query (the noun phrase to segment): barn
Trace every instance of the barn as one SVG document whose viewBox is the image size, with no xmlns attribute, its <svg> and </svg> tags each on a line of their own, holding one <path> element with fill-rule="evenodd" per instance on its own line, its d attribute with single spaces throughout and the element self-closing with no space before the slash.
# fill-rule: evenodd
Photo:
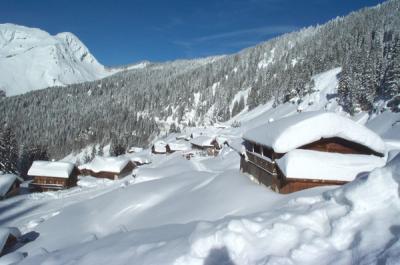
<svg viewBox="0 0 400 265">
<path fill-rule="evenodd" d="M 14 174 L 0 174 L 0 200 L 3 199 L 19 194 L 19 190 L 20 184 L 23 180 L 23 179 Z"/>
<path fill-rule="evenodd" d="M 79 170 L 82 175 L 87 175 L 99 178 L 105 178 L 113 180 L 119 179 L 124 177 L 132 173 L 132 171 L 136 166 L 130 159 L 124 156 L 116 157 L 103 157 L 97 156 L 90 162 L 86 164 L 79 166 Z"/>
<path fill-rule="evenodd" d="M 21 236 L 21 233 L 18 228 L 12 227 L 1 227 L 0 230 L 0 257 L 8 253 L 15 245 L 18 241 L 18 240 Z"/>
<path fill-rule="evenodd" d="M 28 185 L 31 189 L 39 191 L 58 190 L 64 189 L 76 186 L 77 181 L 77 177 L 79 173 L 78 169 L 76 168 L 74 164 L 68 162 L 64 162 L 56 161 L 58 162 L 48 161 L 34 161 L 28 172 L 28 176 L 32 177 L 33 181 Z"/>
<path fill-rule="evenodd" d="M 341 185 L 353 180 L 358 175 L 372 170 L 385 164 L 385 144 L 379 136 L 364 126 L 357 123 L 348 118 L 329 112 L 304 112 L 262 125 L 246 132 L 243 136 L 245 150 L 242 154 L 240 167 L 242 172 L 250 174 L 254 179 L 280 193 L 288 193 L 317 186 L 328 185 Z"/>
<path fill-rule="evenodd" d="M 205 136 L 207 135 L 202 135 L 192 139 L 190 142 L 191 144 L 193 149 L 200 150 L 206 152 L 206 154 L 212 156 L 212 155 L 216 156 L 221 148 L 221 147 L 219 143 L 215 137 Z"/>
</svg>

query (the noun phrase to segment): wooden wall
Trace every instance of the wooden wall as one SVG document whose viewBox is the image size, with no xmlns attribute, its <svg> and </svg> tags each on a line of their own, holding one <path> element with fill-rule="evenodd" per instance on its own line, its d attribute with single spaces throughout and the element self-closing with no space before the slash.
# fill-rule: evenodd
<svg viewBox="0 0 400 265">
<path fill-rule="evenodd" d="M 310 188 L 319 186 L 336 185 L 342 185 L 348 182 L 342 181 L 310 179 L 300 179 L 288 177 L 284 175 L 276 164 L 263 159 L 262 158 L 248 152 L 247 153 L 248 158 L 247 162 L 244 156 L 241 157 L 240 168 L 242 172 L 247 173 L 251 175 L 260 183 L 268 187 L 277 192 L 284 194 L 290 193 Z"/>
<path fill-rule="evenodd" d="M 79 170 L 75 167 L 68 178 L 53 177 L 41 176 L 33 176 L 33 180 L 30 186 L 32 188 L 39 191 L 57 190 L 62 189 L 69 188 L 77 185 L 77 177 L 79 173 Z"/>
<path fill-rule="evenodd" d="M 336 137 L 331 138 L 324 138 L 312 143 L 303 146 L 298 149 L 305 149 L 325 152 L 329 152 L 345 154 L 357 154 L 372 155 L 383 156 L 383 154 L 378 153 L 364 146 L 357 143 L 352 142 Z"/>
</svg>

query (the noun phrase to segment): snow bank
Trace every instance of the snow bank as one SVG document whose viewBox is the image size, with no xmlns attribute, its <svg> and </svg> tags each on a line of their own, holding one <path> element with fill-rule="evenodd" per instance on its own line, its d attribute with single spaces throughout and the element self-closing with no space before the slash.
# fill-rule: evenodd
<svg viewBox="0 0 400 265">
<path fill-rule="evenodd" d="M 25 258 L 27 255 L 26 253 L 18 252 L 14 252 L 0 257 L 0 265 L 14 265 L 16 264 Z"/>
<path fill-rule="evenodd" d="M 306 112 L 280 119 L 253 129 L 245 133 L 243 138 L 273 148 L 276 153 L 285 153 L 307 144 L 317 141 L 322 138 L 326 138 L 337 137 L 363 145 L 381 154 L 385 154 L 385 144 L 379 136 L 367 128 L 347 118 L 331 112 L 316 112 Z"/>
<path fill-rule="evenodd" d="M 12 186 L 17 179 L 17 176 L 13 174 L 0 174 L 0 198 L 5 196 Z"/>
<path fill-rule="evenodd" d="M 28 172 L 29 177 L 30 176 L 37 176 L 50 177 L 69 178 L 70 175 L 75 167 L 74 164 L 67 162 L 63 162 L 41 161 L 34 161 L 31 167 Z"/>
<path fill-rule="evenodd" d="M 335 180 L 340 181 L 351 181 L 355 179 L 355 177 L 361 173 L 369 172 L 378 167 L 384 166 L 386 162 L 384 158 L 379 157 L 372 155 L 343 154 L 296 149 L 287 153 L 280 159 L 276 160 L 279 167 L 285 175 L 290 178 L 307 179 Z"/>
<path fill-rule="evenodd" d="M 114 157 L 104 157 L 96 156 L 92 161 L 86 164 L 79 166 L 80 171 L 81 170 L 89 170 L 96 173 L 101 172 L 107 172 L 120 173 L 126 166 L 130 161 L 131 160 L 124 156 Z"/>
<path fill-rule="evenodd" d="M 400 213 L 399 185 L 400 181 L 400 156 L 398 156 L 386 167 L 377 169 L 368 175 L 363 176 L 348 184 L 336 189 L 326 191 L 321 194 L 309 190 L 286 196 L 287 200 L 274 200 L 275 208 L 265 205 L 265 198 L 253 196 L 259 193 L 254 189 L 252 193 L 246 186 L 246 196 L 241 196 L 231 205 L 252 206 L 258 203 L 264 204 L 265 210 L 248 214 L 235 212 L 231 215 L 212 221 L 176 222 L 149 228 L 120 232 L 113 235 L 52 252 L 45 255 L 29 256 L 20 264 L 43 264 L 66 263 L 73 260 L 74 264 L 167 264 L 182 265 L 224 264 L 259 265 L 275 264 L 300 265 L 357 264 L 398 264 L 400 249 L 399 239 Z M 205 194 L 216 196 L 223 187 L 231 189 L 230 181 L 239 180 L 227 173 L 198 184 L 198 189 L 207 192 L 198 194 L 199 203 L 210 198 Z M 176 200 L 178 195 L 189 191 L 187 176 L 184 186 L 181 180 L 173 184 L 174 179 L 169 178 L 161 183 L 162 187 L 166 184 L 176 204 L 191 206 L 195 204 L 188 200 Z M 154 219 L 154 212 L 159 219 L 160 202 L 171 207 L 170 201 L 164 202 L 160 197 L 152 197 L 153 215 L 149 215 L 149 222 Z M 220 209 L 222 201 L 225 207 L 232 202 L 222 200 L 208 205 L 208 213 Z M 124 210 L 143 215 L 143 202 L 140 206 L 136 205 Z M 152 183 L 146 182 L 136 191 L 142 193 L 144 188 L 151 189 Z M 84 209 L 93 209 L 87 205 Z M 82 222 L 74 222 L 80 226 Z M 175 214 L 179 213 L 168 208 Z M 89 205 L 94 200 L 88 200 Z M 268 190 L 262 192 L 267 195 Z M 131 196 L 137 193 L 130 192 Z M 117 207 L 119 202 L 112 206 Z M 115 220 L 120 220 L 118 215 Z"/>
<path fill-rule="evenodd" d="M 195 138 L 194 138 L 189 142 L 192 144 L 197 146 L 206 147 L 211 147 L 213 146 L 212 143 L 215 139 L 216 138 L 204 135 L 202 135 Z"/>
</svg>

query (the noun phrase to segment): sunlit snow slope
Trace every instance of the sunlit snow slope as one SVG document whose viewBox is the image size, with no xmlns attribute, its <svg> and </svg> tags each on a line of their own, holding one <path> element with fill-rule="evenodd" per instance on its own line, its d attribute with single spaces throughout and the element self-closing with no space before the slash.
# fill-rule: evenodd
<svg viewBox="0 0 400 265">
<path fill-rule="evenodd" d="M 197 155 L 188 161 L 178 153 L 167 155 L 152 155 L 149 150 L 126 155 L 150 158 L 153 163 L 140 167 L 134 171 L 135 177 L 131 176 L 115 181 L 81 177 L 77 187 L 64 191 L 22 195 L 0 202 L 0 226 L 17 226 L 24 235 L 25 243 L 12 253 L 2 257 L 0 261 L 23 259 L 21 253 L 28 253 L 20 264 L 122 264 L 228 265 L 305 264 L 398 264 L 400 249 L 399 239 L 400 215 L 399 183 L 400 157 L 394 158 L 385 168 L 377 168 L 370 175 L 365 174 L 343 187 L 320 187 L 286 195 L 281 195 L 251 181 L 248 175 L 241 174 L 239 168 L 240 157 L 234 149 L 241 149 L 241 134 L 246 130 L 275 119 L 297 114 L 300 106 L 302 111 L 323 110 L 341 112 L 331 94 L 335 94 L 337 85 L 336 75 L 341 71 L 337 68 L 315 76 L 315 92 L 306 97 L 302 106 L 289 102 L 273 108 L 272 102 L 248 112 L 243 112 L 234 118 L 241 123 L 241 127 L 231 128 L 230 124 L 188 129 L 181 133 L 188 134 L 193 132 L 219 136 L 226 139 L 233 148 L 225 146 L 217 157 L 204 157 Z M 176 138 L 177 134 L 171 134 L 161 140 L 168 142 Z M 72 155 L 65 158 L 72 160 Z"/>
<path fill-rule="evenodd" d="M 0 24 L 0 90 L 6 91 L 6 96 L 18 95 L 29 91 L 52 86 L 57 86 L 99 79 L 111 74 L 117 70 L 107 69 L 97 61 L 87 48 L 76 36 L 71 33 L 60 33 L 53 36 L 39 29 L 20 26 L 12 24 Z"/>
</svg>

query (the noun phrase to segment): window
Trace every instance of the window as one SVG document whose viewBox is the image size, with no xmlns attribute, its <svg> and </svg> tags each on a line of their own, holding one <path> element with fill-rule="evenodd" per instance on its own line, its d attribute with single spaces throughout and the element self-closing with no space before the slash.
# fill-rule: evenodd
<svg viewBox="0 0 400 265">
<path fill-rule="evenodd" d="M 247 141 L 246 142 L 245 140 L 244 145 L 247 151 L 252 152 L 253 152 L 253 146 L 251 142 Z"/>
<path fill-rule="evenodd" d="M 261 146 L 257 144 L 254 144 L 254 152 L 260 154 L 261 154 Z"/>
<path fill-rule="evenodd" d="M 271 159 L 272 159 L 272 151 L 271 149 L 267 147 L 263 147 L 263 156 L 267 157 Z"/>
</svg>

